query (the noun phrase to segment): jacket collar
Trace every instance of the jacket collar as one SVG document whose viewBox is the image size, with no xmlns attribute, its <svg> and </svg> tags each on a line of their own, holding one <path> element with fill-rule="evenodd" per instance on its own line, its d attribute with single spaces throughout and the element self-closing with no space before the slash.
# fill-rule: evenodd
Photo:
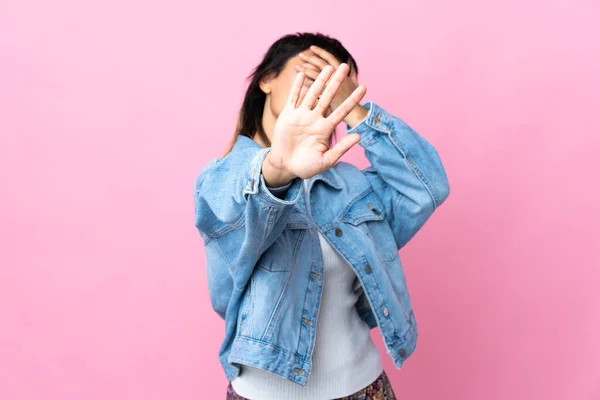
<svg viewBox="0 0 600 400">
<path fill-rule="evenodd" d="M 306 180 L 311 181 L 316 181 L 320 180 L 323 181 L 332 187 L 338 189 L 343 189 L 343 182 L 337 171 L 332 168 L 329 169 L 310 178 Z M 233 151 L 238 150 L 249 148 L 262 148 L 259 144 L 247 136 L 239 135 L 233 147 Z"/>
</svg>

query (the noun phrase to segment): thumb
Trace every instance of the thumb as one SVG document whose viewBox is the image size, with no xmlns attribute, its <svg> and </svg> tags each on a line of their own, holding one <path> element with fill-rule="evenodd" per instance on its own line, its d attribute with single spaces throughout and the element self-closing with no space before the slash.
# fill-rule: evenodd
<svg viewBox="0 0 600 400">
<path fill-rule="evenodd" d="M 348 134 L 338 142 L 335 146 L 324 153 L 323 158 L 323 163 L 326 170 L 332 167 L 346 152 L 360 141 L 360 135 L 355 133 L 353 134 Z"/>
</svg>

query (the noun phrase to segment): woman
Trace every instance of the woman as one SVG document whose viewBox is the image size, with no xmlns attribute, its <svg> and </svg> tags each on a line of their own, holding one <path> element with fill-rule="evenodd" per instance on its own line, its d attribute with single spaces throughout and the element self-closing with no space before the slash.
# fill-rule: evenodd
<svg viewBox="0 0 600 400">
<path fill-rule="evenodd" d="M 395 399 L 379 354 L 370 337 L 370 329 L 379 326 L 386 350 L 398 369 L 416 346 L 417 329 L 398 252 L 448 196 L 450 186 L 435 148 L 402 121 L 374 103 L 359 104 L 367 89 L 357 83 L 358 65 L 340 42 L 325 35 L 304 33 L 284 36 L 274 43 L 252 75 L 241 110 L 237 131 L 227 154 L 206 164 L 196 181 L 196 225 L 206 248 L 208 287 L 213 308 L 225 321 L 226 333 L 218 355 L 229 383 L 227 398 L 260 400 L 327 399 Z M 338 159 L 358 142 L 372 165 L 362 170 Z M 333 145 L 332 132 L 344 120 L 348 134 Z"/>
</svg>

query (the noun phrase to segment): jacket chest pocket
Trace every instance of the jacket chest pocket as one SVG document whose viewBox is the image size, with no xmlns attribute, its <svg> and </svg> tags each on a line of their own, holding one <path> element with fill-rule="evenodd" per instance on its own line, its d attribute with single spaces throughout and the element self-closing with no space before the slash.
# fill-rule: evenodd
<svg viewBox="0 0 600 400">
<path fill-rule="evenodd" d="M 309 227 L 308 222 L 304 216 L 294 210 L 288 217 L 286 224 L 283 231 L 269 248 L 262 254 L 257 263 L 258 267 L 271 272 L 287 272 L 291 270 L 295 261 L 297 253 Z"/>
<path fill-rule="evenodd" d="M 386 219 L 385 210 L 382 201 L 372 189 L 365 194 L 362 194 L 353 199 L 342 213 L 341 222 L 355 226 L 366 238 L 364 239 L 370 239 L 384 261 L 394 261 L 398 256 L 398 251 L 392 231 Z"/>
</svg>

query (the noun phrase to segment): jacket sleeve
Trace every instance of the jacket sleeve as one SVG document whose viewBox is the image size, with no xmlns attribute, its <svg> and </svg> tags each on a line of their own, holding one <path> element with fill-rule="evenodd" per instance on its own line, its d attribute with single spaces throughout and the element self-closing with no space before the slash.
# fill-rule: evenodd
<svg viewBox="0 0 600 400">
<path fill-rule="evenodd" d="M 268 188 L 262 174 L 262 162 L 271 148 L 245 149 L 222 159 L 215 159 L 205 166 L 200 173 L 196 182 L 195 195 L 195 225 L 205 243 L 207 276 L 210 297 L 213 308 L 224 319 L 230 300 L 235 291 L 238 296 L 243 291 L 261 254 L 269 247 L 282 232 L 289 214 L 303 192 L 302 179 L 296 178 L 287 185 L 277 188 Z"/>
<path fill-rule="evenodd" d="M 364 106 L 368 111 L 368 115 L 358 124 L 346 131 L 350 133 L 358 133 L 361 137 L 359 144 L 364 150 L 370 165 L 362 171 L 384 203 L 387 218 L 392 228 L 398 248 L 402 248 L 416 233 L 449 195 L 449 185 L 446 174 L 436 149 L 399 118 L 392 115 L 370 100 Z"/>
</svg>

